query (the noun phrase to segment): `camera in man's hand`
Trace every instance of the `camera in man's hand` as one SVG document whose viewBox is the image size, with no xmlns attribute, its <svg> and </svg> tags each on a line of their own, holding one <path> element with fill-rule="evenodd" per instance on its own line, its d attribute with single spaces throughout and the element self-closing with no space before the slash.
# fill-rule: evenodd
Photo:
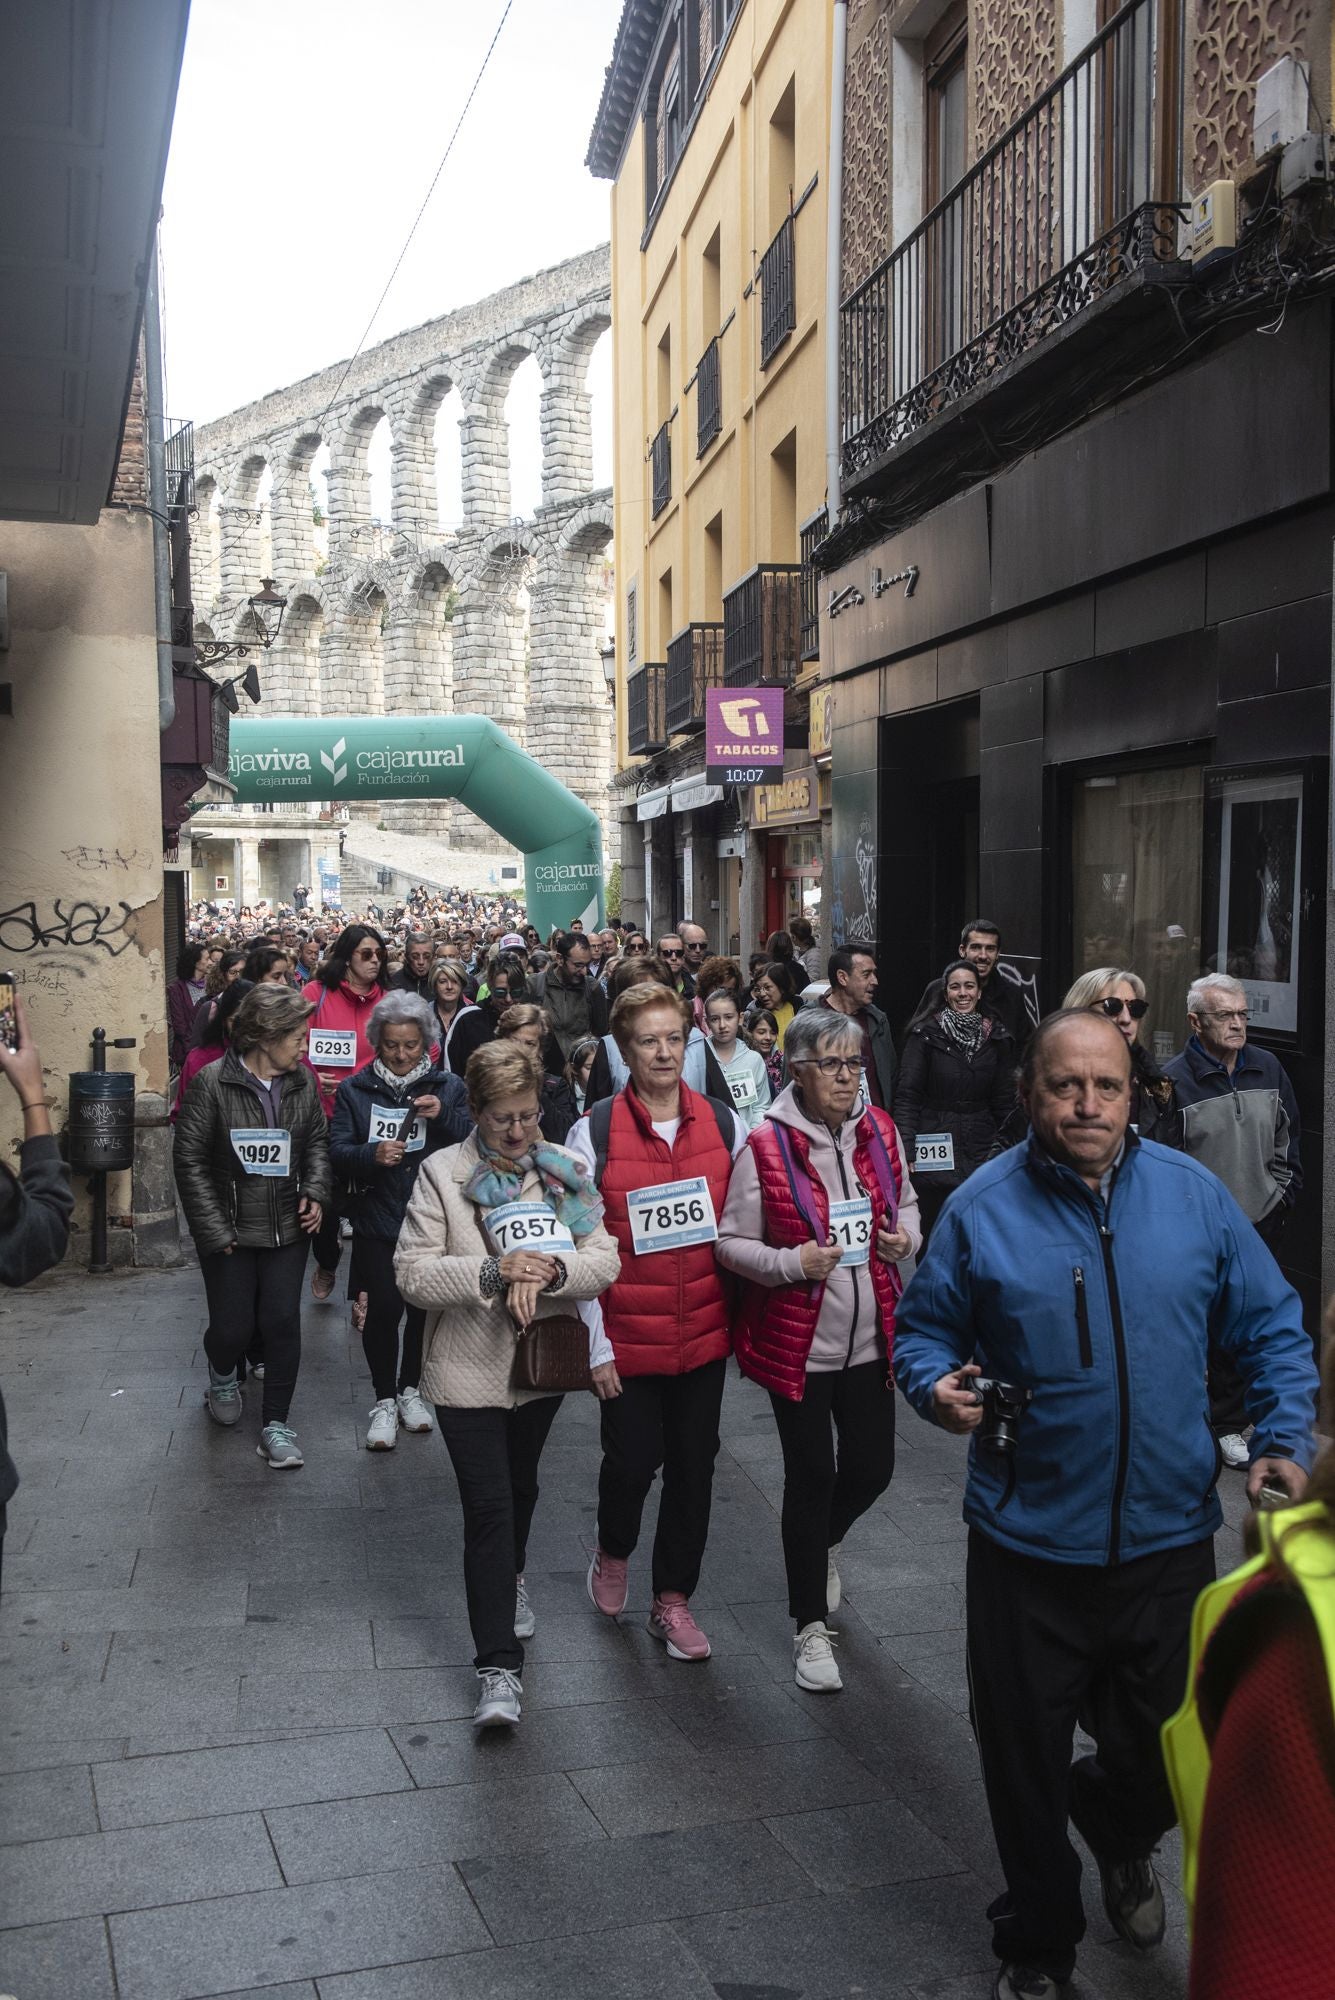
<svg viewBox="0 0 1335 2000">
<path fill-rule="evenodd" d="M 975 1434 L 981 1449 L 1007 1457 L 1015 1452 L 1018 1439 L 1019 1427 L 1024 1411 L 1033 1398 L 1033 1389 L 982 1376 L 970 1378 L 969 1386 L 984 1409 L 982 1422 Z"/>
</svg>

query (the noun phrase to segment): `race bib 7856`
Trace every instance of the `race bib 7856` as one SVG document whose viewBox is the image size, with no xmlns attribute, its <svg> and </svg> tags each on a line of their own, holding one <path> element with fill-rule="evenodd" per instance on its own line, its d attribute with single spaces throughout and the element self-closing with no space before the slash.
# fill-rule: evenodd
<svg viewBox="0 0 1335 2000">
<path fill-rule="evenodd" d="M 631 1191 L 627 1200 L 633 1251 L 640 1256 L 717 1241 L 717 1223 L 707 1178 L 699 1176 Z"/>
</svg>

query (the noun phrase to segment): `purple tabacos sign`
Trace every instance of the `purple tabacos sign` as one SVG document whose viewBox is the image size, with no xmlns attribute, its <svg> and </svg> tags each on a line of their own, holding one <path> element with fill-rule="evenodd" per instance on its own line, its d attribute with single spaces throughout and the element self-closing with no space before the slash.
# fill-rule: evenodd
<svg viewBox="0 0 1335 2000">
<path fill-rule="evenodd" d="M 705 754 L 707 775 L 722 784 L 741 785 L 764 784 L 782 779 L 784 756 L 784 690 L 780 688 L 709 688 L 705 690 L 706 706 Z"/>
</svg>

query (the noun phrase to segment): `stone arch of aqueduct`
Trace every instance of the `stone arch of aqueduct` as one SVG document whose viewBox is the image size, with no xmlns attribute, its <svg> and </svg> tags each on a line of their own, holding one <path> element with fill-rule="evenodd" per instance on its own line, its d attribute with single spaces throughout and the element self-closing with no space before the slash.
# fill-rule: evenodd
<svg viewBox="0 0 1335 2000">
<path fill-rule="evenodd" d="M 360 355 L 340 388 L 341 363 L 197 429 L 195 440 L 198 517 L 192 557 L 197 636 L 241 640 L 255 629 L 245 601 L 271 573 L 289 600 L 278 642 L 261 663 L 265 707 L 283 714 L 476 712 L 490 716 L 606 819 L 615 727 L 599 655 L 605 620 L 604 566 L 613 535 L 612 490 L 594 489 L 588 368 L 593 347 L 610 324 L 610 253 L 605 245 L 383 342 Z M 541 370 L 542 500 L 531 520 L 512 519 L 505 401 L 512 376 L 531 354 Z M 435 423 L 452 388 L 461 398 L 462 526 L 447 534 L 437 526 Z M 383 806 L 385 822 L 402 830 L 453 835 L 458 844 L 495 846 L 495 838 L 451 802 Z M 392 521 L 373 521 L 367 447 L 382 417 L 390 423 Z M 322 444 L 328 447 L 327 557 L 320 555 L 309 474 Z"/>
</svg>

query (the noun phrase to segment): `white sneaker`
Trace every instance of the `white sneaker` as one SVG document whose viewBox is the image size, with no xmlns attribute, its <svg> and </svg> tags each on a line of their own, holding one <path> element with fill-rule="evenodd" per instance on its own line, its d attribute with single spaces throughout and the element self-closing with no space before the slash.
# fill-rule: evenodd
<svg viewBox="0 0 1335 2000">
<path fill-rule="evenodd" d="M 820 1692 L 839 1691 L 843 1685 L 833 1654 L 834 1636 L 822 1621 L 815 1621 L 800 1629 L 794 1640 L 795 1677 L 797 1685 L 807 1691 Z"/>
<path fill-rule="evenodd" d="M 1225 1464 L 1233 1469 L 1239 1469 L 1249 1466 L 1250 1456 L 1248 1443 L 1241 1434 L 1234 1433 L 1221 1435 L 1218 1439 L 1219 1448 Z"/>
<path fill-rule="evenodd" d="M 536 1633 L 536 1617 L 527 1592 L 525 1579 L 522 1575 L 516 1577 L 516 1604 L 514 1624 L 515 1636 L 523 1641 L 530 1638 Z"/>
<path fill-rule="evenodd" d="M 827 1618 L 839 1609 L 842 1594 L 841 1581 L 836 1561 L 841 1545 L 834 1545 L 828 1550 L 827 1561 Z"/>
<path fill-rule="evenodd" d="M 396 1400 L 399 1424 L 404 1430 L 419 1434 L 429 1433 L 435 1428 L 432 1412 L 416 1385 L 411 1385 L 398 1392 Z"/>
<path fill-rule="evenodd" d="M 366 1439 L 366 1449 L 371 1450 L 391 1450 L 395 1448 L 399 1423 L 398 1409 L 394 1398 L 377 1401 L 370 1413 L 371 1420 Z"/>
<path fill-rule="evenodd" d="M 520 1719 L 521 1707 L 520 1700 L 521 1684 L 519 1676 L 515 1671 L 501 1669 L 477 1669 L 481 1690 L 472 1721 L 479 1727 L 500 1726 L 514 1726 Z"/>
</svg>

